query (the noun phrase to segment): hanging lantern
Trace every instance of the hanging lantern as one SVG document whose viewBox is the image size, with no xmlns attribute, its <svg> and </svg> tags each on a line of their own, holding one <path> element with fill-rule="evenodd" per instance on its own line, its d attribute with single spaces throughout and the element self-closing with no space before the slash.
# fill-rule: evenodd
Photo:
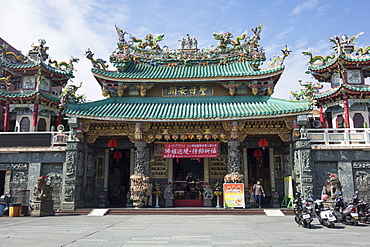
<svg viewBox="0 0 370 247">
<path fill-rule="evenodd" d="M 178 135 L 172 135 L 172 139 L 176 140 L 180 137 Z"/>
<path fill-rule="evenodd" d="M 179 137 L 183 140 L 187 139 L 187 135 L 182 135 Z"/>
<path fill-rule="evenodd" d="M 193 139 L 194 137 L 194 135 L 192 134 L 190 134 L 188 135 L 189 139 Z"/>
<path fill-rule="evenodd" d="M 262 156 L 263 155 L 261 150 L 259 149 L 255 149 L 254 152 L 254 157 L 257 158 L 261 158 Z"/>
<path fill-rule="evenodd" d="M 195 137 L 199 140 L 201 140 L 203 137 L 204 136 L 199 134 Z"/>
<path fill-rule="evenodd" d="M 211 138 L 211 135 L 207 134 L 205 134 L 204 137 L 207 141 L 208 140 Z"/>
<path fill-rule="evenodd" d="M 218 137 L 218 135 L 217 134 L 213 134 L 212 137 L 215 141 Z"/>
<path fill-rule="evenodd" d="M 258 142 L 258 146 L 263 148 L 264 149 L 268 146 L 268 142 L 265 138 L 261 138 Z"/>
<path fill-rule="evenodd" d="M 117 141 L 116 140 L 112 138 L 112 140 L 111 138 L 108 142 L 108 147 L 112 150 L 117 147 Z"/>
<path fill-rule="evenodd" d="M 114 152 L 114 159 L 115 157 L 116 161 L 120 161 L 118 160 L 122 158 L 122 153 L 121 152 L 117 150 L 117 151 Z"/>
<path fill-rule="evenodd" d="M 158 134 L 157 134 L 155 138 L 159 140 L 162 139 L 162 135 Z"/>
<path fill-rule="evenodd" d="M 171 137 L 170 135 L 166 134 L 165 136 L 164 134 L 164 139 L 168 141 Z"/>
</svg>

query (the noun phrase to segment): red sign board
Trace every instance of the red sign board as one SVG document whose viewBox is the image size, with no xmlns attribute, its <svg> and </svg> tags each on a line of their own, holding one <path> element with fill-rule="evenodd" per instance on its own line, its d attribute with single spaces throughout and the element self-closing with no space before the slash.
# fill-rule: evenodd
<svg viewBox="0 0 370 247">
<path fill-rule="evenodd" d="M 164 143 L 163 159 L 164 158 L 207 158 L 218 157 L 218 153 L 219 143 L 215 142 L 205 143 L 198 142 L 194 143 Z"/>
</svg>

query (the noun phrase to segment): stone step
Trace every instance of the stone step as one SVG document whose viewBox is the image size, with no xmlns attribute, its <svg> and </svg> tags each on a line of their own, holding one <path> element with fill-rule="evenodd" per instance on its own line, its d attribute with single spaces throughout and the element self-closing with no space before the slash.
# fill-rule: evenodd
<svg viewBox="0 0 370 247">
<path fill-rule="evenodd" d="M 140 209 L 132 208 L 110 208 L 107 214 L 114 215 L 265 215 L 265 209 L 235 209 L 213 208 L 138 208 Z M 87 215 L 94 209 L 90 208 L 84 208 L 82 209 L 77 209 L 74 211 L 68 211 L 56 212 L 56 215 Z M 285 215 L 294 215 L 293 210 L 289 209 L 281 209 L 281 212 Z"/>
</svg>

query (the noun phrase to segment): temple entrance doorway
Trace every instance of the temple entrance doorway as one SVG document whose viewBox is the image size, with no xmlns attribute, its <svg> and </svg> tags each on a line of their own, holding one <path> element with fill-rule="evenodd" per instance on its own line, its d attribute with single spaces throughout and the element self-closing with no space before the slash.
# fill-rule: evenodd
<svg viewBox="0 0 370 247">
<path fill-rule="evenodd" d="M 263 201 L 265 207 L 269 205 L 271 198 L 271 184 L 270 171 L 269 152 L 269 148 L 263 149 L 256 149 L 250 148 L 252 149 L 247 149 L 248 165 L 248 187 L 253 186 L 259 179 L 263 186 L 266 196 Z"/>
<path fill-rule="evenodd" d="M 174 207 L 203 207 L 203 200 L 201 192 L 204 181 L 204 158 L 182 158 L 176 159 L 176 157 L 173 161 L 174 192 Z"/>
<path fill-rule="evenodd" d="M 0 170 L 0 196 L 4 195 L 5 179 L 6 171 L 4 170 Z"/>
<path fill-rule="evenodd" d="M 110 206 L 120 207 L 124 207 L 126 204 L 127 197 L 127 193 L 130 189 L 129 187 L 130 181 L 130 149 L 117 149 L 110 153 L 109 169 L 108 180 L 108 200 Z"/>
</svg>

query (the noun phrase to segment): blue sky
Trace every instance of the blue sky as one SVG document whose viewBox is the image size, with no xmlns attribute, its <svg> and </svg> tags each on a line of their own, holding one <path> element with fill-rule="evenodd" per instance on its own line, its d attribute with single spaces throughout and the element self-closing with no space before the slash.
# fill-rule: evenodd
<svg viewBox="0 0 370 247">
<path fill-rule="evenodd" d="M 0 12 L 2 23 L 0 27 L 0 36 L 25 54 L 38 39 L 42 38 L 46 39 L 50 57 L 59 61 L 68 60 L 70 55 L 80 58 L 72 84 L 84 83 L 78 94 L 86 94 L 89 100 L 102 99 L 100 87 L 91 74 L 91 63 L 83 56 L 88 47 L 95 53 L 95 57 L 107 60 L 112 51 L 116 48 L 117 36 L 114 25 L 141 39 L 147 34 L 165 33 L 165 39 L 160 42 L 161 46 L 167 45 L 171 48 L 178 48 L 178 40 L 189 34 L 198 38 L 198 47 L 207 47 L 218 43 L 212 37 L 212 32 L 228 31 L 237 36 L 248 30 L 248 34 L 252 34 L 251 29 L 263 23 L 260 43 L 265 49 L 267 60 L 261 68 L 266 68 L 270 57 L 281 54 L 281 50 L 286 44 L 293 52 L 285 61 L 286 69 L 275 89 L 273 97 L 290 99 L 290 91 L 299 90 L 298 80 L 315 81 L 310 76 L 305 74 L 308 58 L 302 56 L 301 51 L 311 50 L 314 55 L 331 55 L 329 37 L 346 33 L 350 36 L 365 32 L 357 41 L 360 48 L 370 45 L 370 32 L 367 18 L 370 5 L 368 0 L 341 1 L 335 0 L 262 0 L 258 1 L 242 0 L 223 1 L 219 0 L 141 0 L 133 1 L 101 0 L 16 0 L 12 1 L 2 1 Z M 110 64 L 109 69 L 114 69 Z"/>
</svg>

